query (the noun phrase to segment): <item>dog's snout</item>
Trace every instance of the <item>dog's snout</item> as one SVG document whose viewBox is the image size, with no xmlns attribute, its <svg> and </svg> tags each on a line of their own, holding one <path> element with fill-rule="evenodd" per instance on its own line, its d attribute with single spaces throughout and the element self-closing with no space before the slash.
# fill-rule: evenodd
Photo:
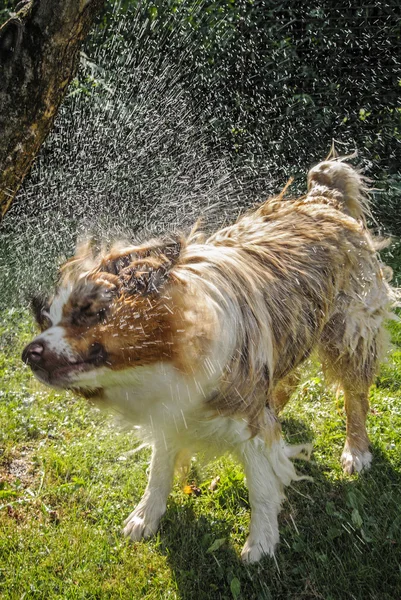
<svg viewBox="0 0 401 600">
<path fill-rule="evenodd" d="M 22 360 L 27 364 L 33 366 L 39 366 L 43 359 L 44 352 L 45 346 L 43 342 L 32 342 L 25 348 L 22 354 Z"/>
</svg>

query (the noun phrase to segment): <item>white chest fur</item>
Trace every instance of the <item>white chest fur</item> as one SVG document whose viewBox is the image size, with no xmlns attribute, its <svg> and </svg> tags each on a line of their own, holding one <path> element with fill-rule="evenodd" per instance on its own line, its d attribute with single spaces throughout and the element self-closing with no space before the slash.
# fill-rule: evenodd
<svg viewBox="0 0 401 600">
<path fill-rule="evenodd" d="M 159 362 L 153 365 L 141 366 L 120 371 L 113 371 L 107 368 L 102 368 L 86 373 L 80 374 L 78 384 L 86 387 L 102 388 L 106 406 L 134 425 L 139 425 L 152 437 L 157 436 L 159 432 L 163 431 L 165 435 L 175 435 L 183 433 L 199 419 L 199 414 L 206 410 L 205 403 L 208 396 L 218 383 L 218 371 L 214 377 L 198 374 L 191 376 L 183 374 L 171 364 Z"/>
</svg>

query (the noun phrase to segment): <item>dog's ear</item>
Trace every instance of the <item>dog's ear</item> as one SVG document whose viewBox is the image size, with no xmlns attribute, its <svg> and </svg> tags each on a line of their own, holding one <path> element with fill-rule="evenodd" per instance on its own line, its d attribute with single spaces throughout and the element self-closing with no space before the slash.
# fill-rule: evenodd
<svg viewBox="0 0 401 600">
<path fill-rule="evenodd" d="M 183 240 L 179 238 L 175 238 L 161 242 L 147 249 L 144 256 L 135 260 L 127 267 L 120 272 L 120 280 L 124 291 L 129 294 L 150 295 L 158 295 L 166 283 L 170 278 L 171 271 L 178 262 L 180 257 L 183 246 Z"/>
<path fill-rule="evenodd" d="M 36 321 L 39 327 L 42 332 L 49 328 L 52 324 L 48 315 L 49 310 L 50 306 L 49 298 L 43 294 L 31 296 L 30 301 L 30 306 Z"/>
<path fill-rule="evenodd" d="M 119 248 L 113 247 L 109 253 L 103 259 L 99 270 L 106 273 L 117 276 L 137 258 L 137 255 L 133 248 L 125 248 L 121 250 Z"/>
</svg>

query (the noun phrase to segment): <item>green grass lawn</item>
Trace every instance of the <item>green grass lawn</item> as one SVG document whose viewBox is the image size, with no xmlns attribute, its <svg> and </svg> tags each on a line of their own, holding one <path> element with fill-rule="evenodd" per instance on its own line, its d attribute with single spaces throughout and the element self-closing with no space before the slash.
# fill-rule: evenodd
<svg viewBox="0 0 401 600">
<path fill-rule="evenodd" d="M 20 351 L 35 331 L 27 313 L 11 310 L 3 312 L 0 327 L 0 528 L 0 598 L 5 599 L 234 599 L 396 599 L 401 598 L 401 326 L 392 323 L 394 351 L 371 392 L 371 410 L 367 421 L 375 458 L 371 470 L 361 476 L 346 477 L 340 469 L 340 457 L 345 434 L 345 418 L 342 399 L 326 388 L 318 368 L 312 365 L 306 370 L 304 382 L 283 415 L 283 431 L 290 442 L 313 441 L 314 447 L 311 464 L 299 463 L 299 471 L 313 476 L 314 482 L 300 482 L 290 488 L 280 518 L 281 541 L 275 560 L 267 558 L 253 567 L 242 566 L 238 555 L 246 538 L 250 513 L 242 471 L 228 456 L 207 465 L 195 463 L 189 479 L 202 491 L 200 495 L 186 494 L 177 480 L 158 536 L 150 541 L 132 544 L 122 537 L 121 524 L 140 498 L 146 484 L 149 449 L 127 457 L 126 453 L 138 444 L 133 431 L 123 431 L 113 421 L 71 394 L 52 392 L 39 384 L 20 360 Z M 214 491 L 209 490 L 210 482 L 218 475 L 221 481 Z"/>
</svg>

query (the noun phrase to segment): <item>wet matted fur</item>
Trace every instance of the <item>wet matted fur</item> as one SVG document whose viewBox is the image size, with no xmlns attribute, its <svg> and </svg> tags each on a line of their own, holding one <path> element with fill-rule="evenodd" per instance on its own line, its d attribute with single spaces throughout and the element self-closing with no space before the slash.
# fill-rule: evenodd
<svg viewBox="0 0 401 600">
<path fill-rule="evenodd" d="M 125 534 L 136 540 L 154 534 L 165 510 L 178 458 L 206 448 L 213 454 L 231 450 L 244 464 L 252 512 L 250 532 L 241 556 L 250 563 L 272 553 L 279 539 L 277 518 L 285 486 L 298 478 L 290 458 L 310 452 L 308 447 L 290 447 L 283 442 L 276 412 L 284 405 L 297 382 L 297 367 L 316 349 L 329 376 L 343 387 L 347 417 L 347 434 L 342 459 L 345 472 L 352 473 L 370 465 L 371 457 L 365 424 L 369 389 L 386 348 L 387 336 L 383 325 L 397 296 L 388 283 L 388 273 L 377 257 L 375 241 L 366 226 L 367 202 L 364 181 L 360 174 L 342 159 L 330 159 L 317 165 L 308 174 L 308 193 L 299 199 L 286 199 L 283 193 L 242 216 L 237 222 L 207 238 L 195 229 L 188 237 L 157 240 L 138 246 L 117 246 L 106 252 L 94 251 L 90 243 L 79 246 L 76 255 L 63 266 L 58 288 L 52 302 L 35 305 L 38 321 L 43 331 L 24 349 L 23 357 L 39 379 L 54 387 L 72 389 L 117 412 L 136 425 L 153 448 L 149 481 L 141 502 L 126 521 Z"/>
</svg>

